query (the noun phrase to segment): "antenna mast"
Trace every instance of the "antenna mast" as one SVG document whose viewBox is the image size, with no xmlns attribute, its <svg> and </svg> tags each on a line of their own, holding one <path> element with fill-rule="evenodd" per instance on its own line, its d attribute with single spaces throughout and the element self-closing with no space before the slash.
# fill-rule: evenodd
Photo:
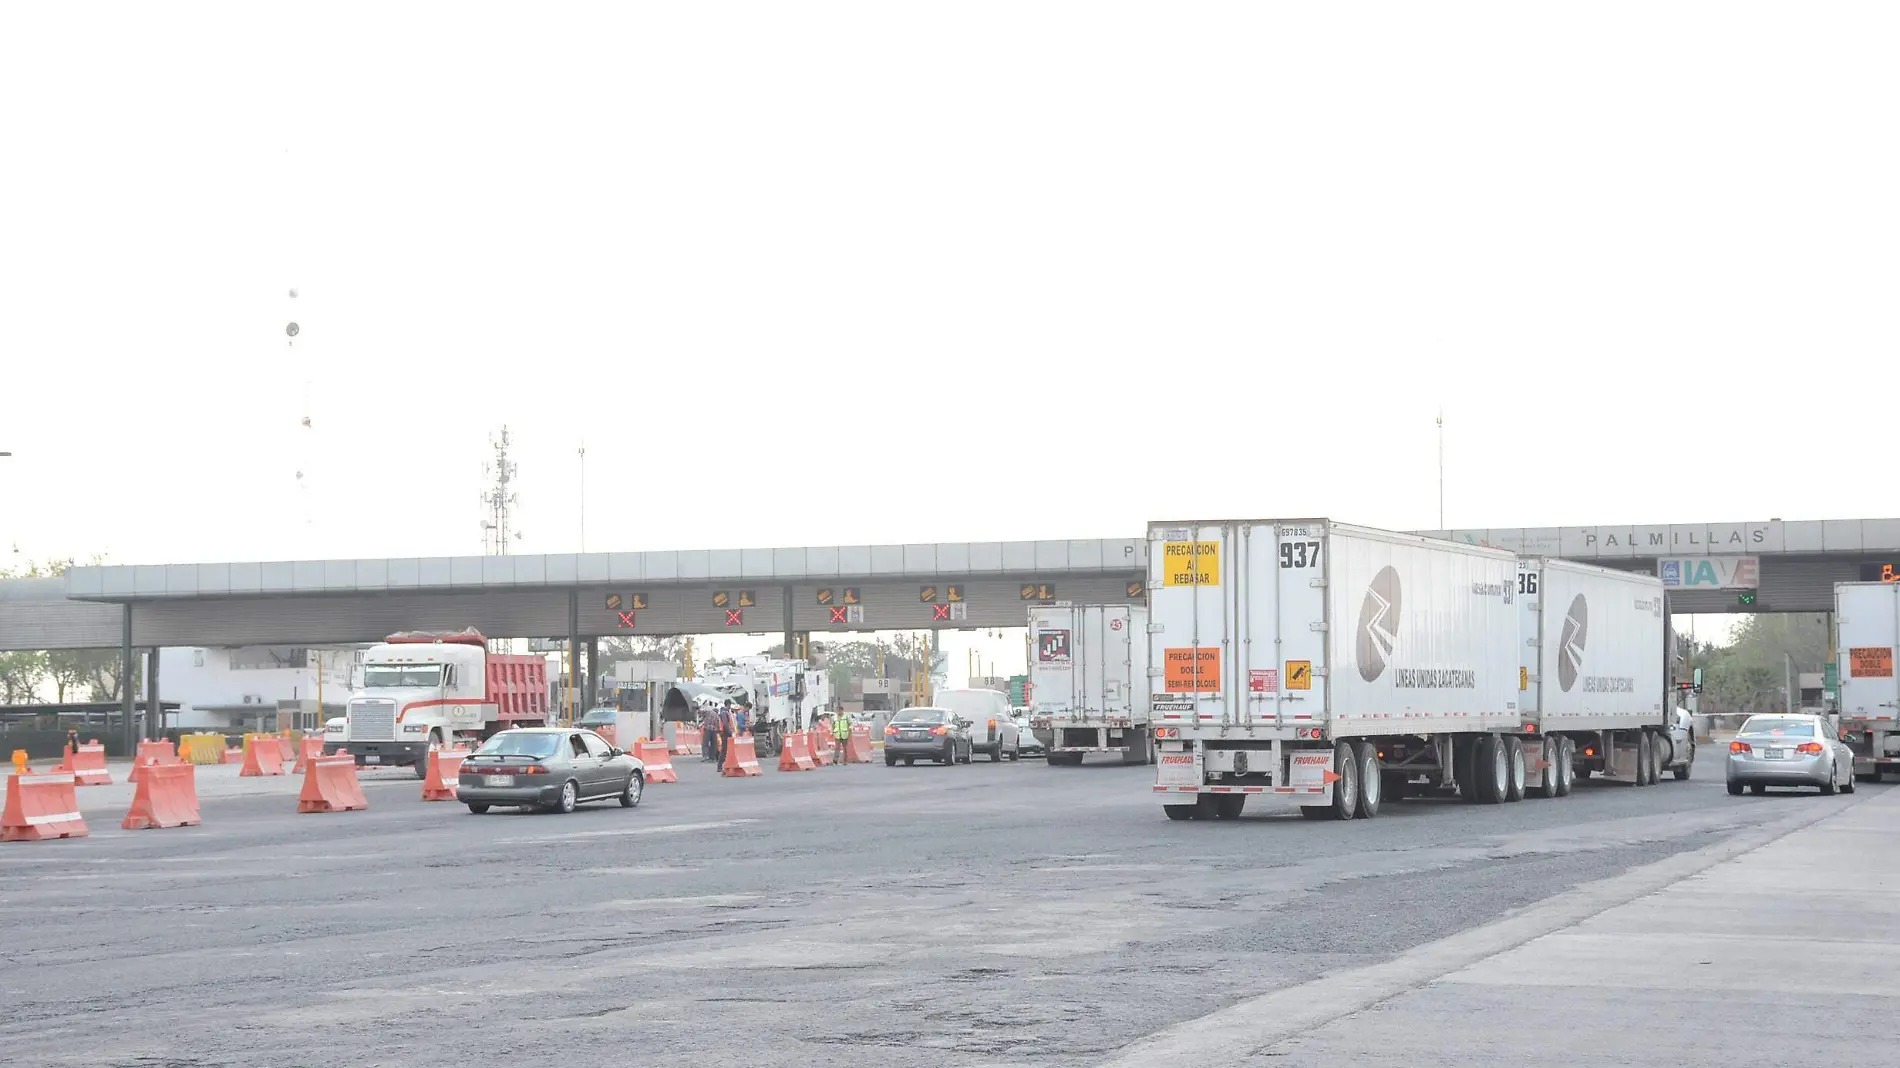
<svg viewBox="0 0 1900 1068">
<path fill-rule="evenodd" d="M 510 550 L 512 507 L 517 504 L 517 496 L 511 488 L 516 474 L 516 464 L 509 459 L 508 451 L 511 443 L 507 427 L 503 425 L 498 438 L 491 434 L 489 443 L 494 455 L 492 461 L 484 465 L 484 476 L 493 480 L 492 484 L 482 495 L 486 516 L 482 524 L 485 555 L 507 555 Z"/>
</svg>

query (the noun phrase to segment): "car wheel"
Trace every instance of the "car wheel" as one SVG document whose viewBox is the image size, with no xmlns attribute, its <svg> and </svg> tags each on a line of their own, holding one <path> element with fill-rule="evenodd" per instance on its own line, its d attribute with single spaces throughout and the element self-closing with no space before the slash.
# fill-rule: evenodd
<svg viewBox="0 0 1900 1068">
<path fill-rule="evenodd" d="M 910 767 L 914 766 L 915 758 L 909 757 L 903 758 L 903 763 L 906 767 Z"/>
<path fill-rule="evenodd" d="M 1837 793 L 1838 788 L 1837 783 L 1838 770 L 1836 765 L 1830 763 L 1827 781 L 1819 787 L 1822 796 L 1831 796 Z"/>
<path fill-rule="evenodd" d="M 1004 754 L 1002 745 L 999 741 L 990 754 L 990 763 L 1000 763 L 1004 758 Z"/>
<path fill-rule="evenodd" d="M 1008 759 L 1012 762 L 1020 761 L 1021 752 L 1020 745 L 1009 750 Z"/>
<path fill-rule="evenodd" d="M 471 814 L 480 815 L 484 814 L 489 811 L 490 807 L 489 803 L 471 802 L 466 804 Z"/>
<path fill-rule="evenodd" d="M 1766 791 L 1766 784 L 1751 784 L 1749 787 L 1751 794 L 1757 796 L 1765 795 Z"/>
<path fill-rule="evenodd" d="M 571 779 L 562 784 L 560 796 L 554 809 L 559 813 L 568 814 L 574 812 L 577 807 L 579 800 L 578 787 L 576 782 Z"/>
<path fill-rule="evenodd" d="M 1164 804 L 1163 809 L 1167 818 L 1172 821 L 1185 821 L 1195 819 L 1197 814 L 1197 806 L 1192 804 Z"/>
<path fill-rule="evenodd" d="M 895 767 L 899 759 L 891 755 L 886 755 L 885 762 L 887 767 Z"/>
<path fill-rule="evenodd" d="M 624 808 L 632 808 L 638 806 L 643 793 L 643 776 L 638 770 L 630 774 L 628 782 L 625 788 L 619 796 L 619 803 Z"/>
<path fill-rule="evenodd" d="M 1691 763 L 1684 763 L 1676 766 L 1672 769 L 1674 778 L 1679 781 L 1686 781 L 1690 779 L 1691 775 Z"/>
<path fill-rule="evenodd" d="M 1726 783 L 1727 793 L 1731 796 L 1741 796 L 1744 791 L 1743 784 L 1737 781 L 1730 781 Z"/>
<path fill-rule="evenodd" d="M 1848 779 L 1840 784 L 1840 789 L 1842 793 L 1850 795 L 1856 793 L 1856 787 L 1854 778 L 1850 772 Z"/>
</svg>

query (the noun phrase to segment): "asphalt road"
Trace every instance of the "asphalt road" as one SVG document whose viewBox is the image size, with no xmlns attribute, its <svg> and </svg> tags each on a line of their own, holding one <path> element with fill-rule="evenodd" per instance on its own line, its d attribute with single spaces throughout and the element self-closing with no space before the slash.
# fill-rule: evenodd
<svg viewBox="0 0 1900 1068">
<path fill-rule="evenodd" d="M 1101 1064 L 1127 1043 L 1242 1000 L 1443 939 L 1569 889 L 1789 816 L 1792 806 L 1838 803 L 1810 795 L 1730 798 L 1712 776 L 1643 789 L 1583 782 L 1571 798 L 1486 807 L 1431 800 L 1389 804 L 1378 820 L 1320 824 L 1265 805 L 1237 823 L 1166 822 L 1141 767 L 1046 768 L 1040 763 L 902 768 L 867 765 L 733 781 L 686 757 L 682 784 L 653 786 L 637 810 L 595 805 L 569 816 L 469 813 L 457 804 L 419 802 L 416 780 L 387 773 L 367 786 L 368 812 L 297 816 L 293 790 L 206 800 L 203 827 L 127 833 L 95 814 L 90 839 L 0 846 L 0 1060 L 20 1064 L 190 1068 L 290 1065 L 325 1068 L 543 1063 L 567 1066 L 664 1064 L 932 1066 Z"/>
</svg>

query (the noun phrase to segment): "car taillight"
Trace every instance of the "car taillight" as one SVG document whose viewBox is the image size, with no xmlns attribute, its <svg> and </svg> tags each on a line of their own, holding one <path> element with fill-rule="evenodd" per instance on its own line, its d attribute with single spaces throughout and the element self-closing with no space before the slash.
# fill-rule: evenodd
<svg viewBox="0 0 1900 1068">
<path fill-rule="evenodd" d="M 1796 746 L 1796 752 L 1804 754 L 1819 754 L 1823 752 L 1823 747 L 1820 743 L 1810 742 Z"/>
<path fill-rule="evenodd" d="M 938 726 L 931 729 L 931 734 L 940 736 L 948 734 L 949 728 L 946 726 Z"/>
<path fill-rule="evenodd" d="M 1729 748 L 1731 753 L 1752 753 L 1752 747 L 1747 743 L 1740 741 L 1732 741 Z"/>
<path fill-rule="evenodd" d="M 887 725 L 884 729 L 884 734 L 888 736 L 893 736 L 898 734 L 899 732 L 898 728 L 892 725 Z"/>
</svg>

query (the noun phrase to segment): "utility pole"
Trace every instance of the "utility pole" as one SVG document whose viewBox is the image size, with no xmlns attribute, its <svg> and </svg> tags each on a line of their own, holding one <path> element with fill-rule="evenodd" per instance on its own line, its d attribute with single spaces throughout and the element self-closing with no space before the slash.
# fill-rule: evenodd
<svg viewBox="0 0 1900 1068">
<path fill-rule="evenodd" d="M 1438 460 L 1438 530 L 1445 530 L 1444 485 L 1444 421 L 1441 407 L 1436 419 Z"/>
<path fill-rule="evenodd" d="M 580 471 L 579 513 L 580 527 L 580 552 L 586 553 L 586 471 L 584 438 L 578 450 Z"/>
</svg>

